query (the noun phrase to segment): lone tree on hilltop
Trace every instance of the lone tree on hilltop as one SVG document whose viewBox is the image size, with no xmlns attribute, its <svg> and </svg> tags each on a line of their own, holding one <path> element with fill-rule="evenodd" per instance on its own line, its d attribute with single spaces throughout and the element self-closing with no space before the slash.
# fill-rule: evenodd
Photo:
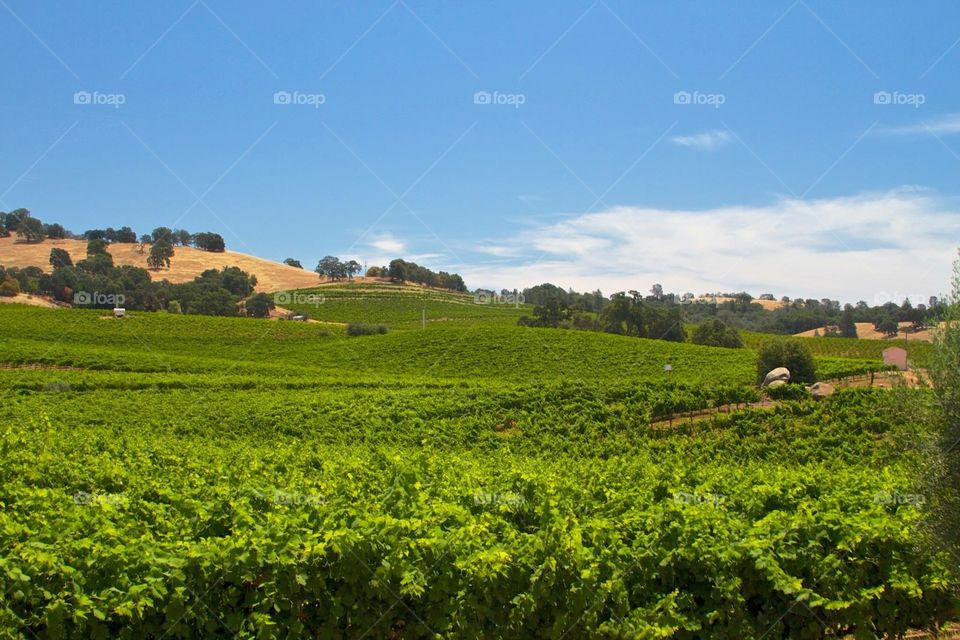
<svg viewBox="0 0 960 640">
<path fill-rule="evenodd" d="M 44 224 L 38 219 L 28 215 L 21 217 L 16 229 L 16 233 L 19 240 L 30 244 L 42 242 L 45 236 L 44 231 Z"/>
<path fill-rule="evenodd" d="M 330 279 L 337 280 L 347 277 L 348 273 L 347 264 L 342 262 L 338 257 L 327 255 L 319 261 L 315 271 L 321 277 L 325 277 Z"/>
<path fill-rule="evenodd" d="M 196 248 L 206 251 L 213 252 L 225 252 L 225 243 L 222 236 L 218 234 L 210 232 L 200 232 L 193 235 L 193 243 Z"/>
<path fill-rule="evenodd" d="M 171 263 L 171 259 L 174 255 L 173 245 L 167 240 L 162 240 L 153 244 L 147 259 L 147 263 L 149 268 L 154 270 L 158 270 L 164 267 L 170 268 Z"/>
</svg>

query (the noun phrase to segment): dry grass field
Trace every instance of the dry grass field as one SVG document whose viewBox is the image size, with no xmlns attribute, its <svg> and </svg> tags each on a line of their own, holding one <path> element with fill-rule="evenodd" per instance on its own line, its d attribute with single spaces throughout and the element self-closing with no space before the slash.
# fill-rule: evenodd
<svg viewBox="0 0 960 640">
<path fill-rule="evenodd" d="M 929 342 L 933 341 L 932 333 L 930 329 L 926 329 L 916 332 L 908 330 L 913 326 L 911 322 L 899 322 L 900 330 L 896 336 L 886 336 L 875 329 L 872 323 L 865 322 L 856 323 L 858 338 L 872 340 L 884 340 L 893 341 L 905 339 L 909 341 L 914 340 Z M 825 335 L 826 327 L 819 328 L 795 334 L 796 337 L 813 337 L 817 335 L 821 336 Z"/>
<path fill-rule="evenodd" d="M 193 248 L 177 246 L 170 268 L 149 272 L 154 280 L 166 279 L 174 283 L 189 281 L 207 269 L 234 266 L 256 276 L 258 281 L 257 291 L 269 292 L 316 286 L 320 283 L 316 274 L 308 269 L 303 270 L 280 263 L 229 250 L 222 253 L 212 253 Z M 18 267 L 37 266 L 49 272 L 49 256 L 51 248 L 58 247 L 67 250 L 75 263 L 86 255 L 86 240 L 48 240 L 35 244 L 18 243 L 13 236 L 0 239 L 0 265 L 7 267 Z M 109 249 L 116 264 L 147 268 L 146 260 L 149 250 L 149 246 L 141 253 L 139 243 L 112 244 Z"/>
</svg>

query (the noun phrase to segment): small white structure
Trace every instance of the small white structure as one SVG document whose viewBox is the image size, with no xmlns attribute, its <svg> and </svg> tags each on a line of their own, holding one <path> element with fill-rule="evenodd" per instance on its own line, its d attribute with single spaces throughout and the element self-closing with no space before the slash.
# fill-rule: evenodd
<svg viewBox="0 0 960 640">
<path fill-rule="evenodd" d="M 292 317 L 293 322 L 294 321 L 304 322 L 306 321 L 306 317 L 302 315 L 296 315 Z"/>
<path fill-rule="evenodd" d="M 113 314 L 115 318 L 123 318 L 125 315 L 125 308 L 122 308 L 118 307 L 113 309 Z"/>
<path fill-rule="evenodd" d="M 900 371 L 904 371 L 908 370 L 907 351 L 901 347 L 890 347 L 882 351 L 884 364 L 897 366 Z"/>
</svg>

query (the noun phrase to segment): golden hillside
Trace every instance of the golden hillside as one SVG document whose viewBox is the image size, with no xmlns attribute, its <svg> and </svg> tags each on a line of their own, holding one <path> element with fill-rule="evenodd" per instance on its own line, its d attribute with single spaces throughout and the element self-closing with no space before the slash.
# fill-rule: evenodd
<svg viewBox="0 0 960 640">
<path fill-rule="evenodd" d="M 174 283 L 190 281 L 205 270 L 234 266 L 256 276 L 258 281 L 257 290 L 268 292 L 316 286 L 320 283 L 318 275 L 309 270 L 304 270 L 246 254 L 228 250 L 222 253 L 212 253 L 193 248 L 177 246 L 171 262 L 171 268 L 148 272 L 154 280 L 166 279 Z M 86 256 L 86 240 L 49 239 L 37 244 L 18 243 L 14 236 L 7 238 L 0 238 L 0 265 L 7 267 L 20 267 L 35 266 L 49 272 L 49 256 L 51 248 L 58 247 L 67 250 L 75 263 Z M 145 269 L 149 245 L 142 254 L 137 243 L 124 244 L 115 243 L 108 247 L 115 264 L 137 266 Z"/>
</svg>

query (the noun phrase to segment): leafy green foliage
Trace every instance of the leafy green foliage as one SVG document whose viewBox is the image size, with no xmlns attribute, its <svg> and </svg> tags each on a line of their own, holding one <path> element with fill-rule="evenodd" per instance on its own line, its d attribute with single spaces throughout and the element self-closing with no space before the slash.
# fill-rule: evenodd
<svg viewBox="0 0 960 640">
<path fill-rule="evenodd" d="M 816 379 L 816 365 L 810 348 L 802 341 L 795 339 L 778 339 L 768 341 L 760 346 L 757 357 L 757 366 L 758 380 L 762 381 L 768 372 L 779 367 L 785 367 L 790 371 L 791 381 L 798 382 L 813 383 Z"/>
<path fill-rule="evenodd" d="M 691 342 L 701 345 L 730 348 L 740 348 L 744 346 L 743 341 L 738 332 L 734 329 L 728 326 L 718 319 L 714 318 L 700 324 L 694 331 L 691 337 Z"/>
<path fill-rule="evenodd" d="M 225 252 L 225 241 L 221 235 L 213 232 L 199 232 L 192 235 L 192 241 L 195 247 L 202 250 L 212 252 Z"/>
<path fill-rule="evenodd" d="M 938 528 L 955 554 L 960 552 L 960 450 L 957 445 L 960 441 L 960 259 L 954 263 L 951 293 L 947 303 L 944 325 L 936 334 L 935 350 L 931 358 L 929 370 L 936 396 L 939 411 L 936 420 L 938 435 L 937 465 L 929 480 L 931 486 L 941 489 L 945 497 L 938 513 Z"/>
<path fill-rule="evenodd" d="M 27 243 L 35 243 L 42 242 L 46 236 L 43 222 L 27 213 L 18 217 L 18 221 L 15 228 L 18 240 Z"/>
<path fill-rule="evenodd" d="M 11 276 L 6 276 L 0 283 L 0 296 L 9 297 L 13 297 L 19 294 L 21 290 L 20 289 L 19 282 Z"/>
<path fill-rule="evenodd" d="M 329 637 L 610 637 L 813 638 L 855 632 L 862 636 L 893 635 L 950 618 L 956 613 L 954 560 L 927 537 L 925 495 L 917 490 L 928 427 L 895 397 L 881 390 L 841 390 L 820 403 L 793 403 L 665 426 L 657 417 L 755 400 L 753 352 L 586 332 L 523 328 L 496 320 L 435 322 L 425 330 L 401 329 L 373 339 L 347 339 L 343 325 L 328 324 L 322 339 L 315 324 L 139 313 L 106 322 L 98 311 L 0 307 L 0 533 L 0 634 L 47 638 L 233 637 L 250 638 Z M 492 313 L 488 307 L 445 300 L 441 304 Z M 836 368 L 865 366 L 863 361 L 837 359 Z M 910 391 L 930 403 L 932 392 Z"/>
<path fill-rule="evenodd" d="M 269 316 L 271 311 L 276 307 L 272 297 L 264 293 L 259 293 L 252 296 L 245 301 L 245 309 L 248 316 L 255 317 L 264 318 Z"/>
<path fill-rule="evenodd" d="M 801 401 L 811 397 L 805 386 L 801 384 L 790 383 L 785 385 L 766 388 L 765 392 L 771 399 L 778 400 Z"/>
<path fill-rule="evenodd" d="M 52 269 L 73 266 L 73 263 L 70 254 L 64 249 L 57 247 L 51 248 L 49 259 L 49 263 Z"/>
<path fill-rule="evenodd" d="M 326 633 L 329 637 L 386 636 L 403 623 L 410 635 L 474 637 L 484 628 L 509 639 L 572 632 L 578 637 L 695 634 L 721 638 L 758 637 L 773 627 L 778 637 L 822 636 L 857 624 L 881 634 L 945 618 L 952 611 L 950 559 L 923 541 L 918 505 L 876 498 L 912 494 L 911 469 L 921 457 L 898 447 L 898 434 L 916 429 L 880 392 L 853 392 L 795 411 L 739 413 L 690 430 L 656 433 L 627 418 L 639 397 L 625 390 L 591 391 L 576 385 L 506 389 L 410 386 L 395 389 L 312 386 L 299 392 L 218 387 L 219 373 L 196 379 L 192 388 L 146 389 L 139 395 L 139 422 L 104 421 L 128 403 L 129 394 L 105 387 L 76 391 L 63 384 L 57 394 L 82 394 L 83 402 L 47 402 L 47 390 L 7 396 L 0 410 L 6 429 L 0 442 L 0 479 L 6 506 L 0 514 L 0 541 L 4 546 L 0 625 L 53 637 L 143 636 L 272 637 Z M 890 420 L 868 423 L 863 416 L 888 411 Z M 406 609 L 385 616 L 400 597 Z"/>
<path fill-rule="evenodd" d="M 153 270 L 158 270 L 164 267 L 170 268 L 171 260 L 175 253 L 173 245 L 169 240 L 162 239 L 160 240 L 155 240 L 151 246 L 147 261 L 148 267 Z"/>
<path fill-rule="evenodd" d="M 440 288 L 458 292 L 466 292 L 466 287 L 462 278 L 459 274 L 453 274 L 442 271 L 436 272 L 412 262 L 405 261 L 401 259 L 393 259 L 390 264 L 385 275 L 389 277 L 395 282 L 412 282 L 428 286 Z"/>
</svg>

